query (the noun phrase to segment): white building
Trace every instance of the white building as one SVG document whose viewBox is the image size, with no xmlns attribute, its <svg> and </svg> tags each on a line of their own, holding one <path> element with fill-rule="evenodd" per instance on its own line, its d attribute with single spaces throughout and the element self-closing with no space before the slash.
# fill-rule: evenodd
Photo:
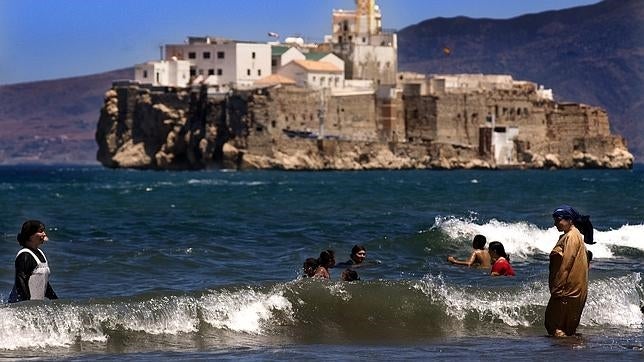
<svg viewBox="0 0 644 362">
<path fill-rule="evenodd" d="M 397 59 L 397 35 L 392 31 L 386 31 L 382 29 L 382 16 L 379 6 L 375 4 L 375 0 L 355 0 L 356 10 L 334 10 L 332 15 L 333 31 L 331 37 L 327 37 L 332 42 L 333 51 L 346 61 L 346 79 L 358 79 L 373 80 L 377 85 L 384 84 L 391 85 L 396 84 L 396 75 L 398 66 Z"/>
<path fill-rule="evenodd" d="M 515 145 L 514 141 L 517 137 L 519 133 L 519 129 L 516 127 L 494 127 L 492 135 L 492 142 L 494 153 L 494 158 L 497 165 L 507 165 L 516 163 L 515 153 Z"/>
<path fill-rule="evenodd" d="M 306 60 L 309 60 L 330 63 L 341 69 L 344 74 L 345 68 L 345 64 L 344 60 L 334 54 L 330 52 L 309 52 L 304 54 Z"/>
<path fill-rule="evenodd" d="M 294 60 L 306 60 L 305 55 L 299 50 L 295 47 L 284 46 L 280 45 L 275 45 L 270 49 L 272 50 L 271 59 L 271 66 L 273 74 L 277 73 L 278 69 Z"/>
<path fill-rule="evenodd" d="M 342 70 L 331 63 L 307 60 L 295 60 L 278 69 L 278 74 L 289 78 L 295 80 L 297 86 L 316 89 L 327 88 L 342 88 L 344 84 L 344 74 Z"/>
<path fill-rule="evenodd" d="M 246 42 L 207 37 L 189 37 L 186 44 L 170 44 L 165 46 L 165 55 L 167 60 L 173 57 L 190 62 L 190 77 L 196 77 L 201 76 L 205 83 L 222 87 L 222 92 L 231 87 L 240 88 L 251 87 L 255 81 L 271 74 L 271 45 L 264 43 Z"/>
<path fill-rule="evenodd" d="M 135 67 L 135 80 L 142 84 L 150 84 L 155 86 L 185 87 L 189 82 L 190 78 L 190 64 L 188 61 L 180 60 L 176 59 L 157 61 L 152 61 L 141 64 L 137 64 Z"/>
</svg>

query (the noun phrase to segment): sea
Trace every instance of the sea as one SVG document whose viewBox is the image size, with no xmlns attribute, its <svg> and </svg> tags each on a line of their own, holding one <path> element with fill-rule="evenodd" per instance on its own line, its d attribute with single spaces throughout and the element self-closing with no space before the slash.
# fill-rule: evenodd
<svg viewBox="0 0 644 362">
<path fill-rule="evenodd" d="M 644 165 L 630 170 L 437 170 L 321 172 L 207 170 L 185 172 L 108 169 L 97 166 L 28 166 L 0 166 L 0 359 L 123 360 L 505 360 L 644 360 L 644 281 Z M 544 313 L 548 300 L 548 256 L 559 235 L 551 219 L 552 210 L 565 203 L 592 217 L 596 244 L 587 247 L 593 252 L 588 298 L 576 337 L 549 338 L 544 328 Z M 14 259 L 19 247 L 15 236 L 26 219 L 41 219 L 51 240 L 43 246 L 52 272 L 50 282 L 60 299 L 6 304 L 14 279 Z M 477 233 L 504 244 L 517 275 L 513 277 L 490 277 L 489 270 L 456 266 L 445 261 L 450 254 L 464 260 L 471 252 L 471 240 Z M 367 266 L 357 269 L 360 281 L 341 282 L 339 268 L 331 269 L 331 281 L 302 278 L 302 261 L 328 249 L 334 249 L 338 263 L 346 260 L 355 243 L 367 248 Z"/>
</svg>

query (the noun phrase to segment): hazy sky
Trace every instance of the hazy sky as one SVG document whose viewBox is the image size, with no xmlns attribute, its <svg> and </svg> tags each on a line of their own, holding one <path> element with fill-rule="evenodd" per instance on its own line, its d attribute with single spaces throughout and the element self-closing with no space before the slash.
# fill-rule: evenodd
<svg viewBox="0 0 644 362">
<path fill-rule="evenodd" d="M 72 0 L 0 0 L 0 85 L 47 79 L 52 79 L 97 73 L 131 66 L 135 64 L 159 58 L 159 45 L 169 43 L 181 43 L 189 35 L 199 36 L 210 35 L 240 40 L 268 41 L 267 32 L 276 32 L 283 36 L 299 35 L 310 41 L 319 41 L 331 31 L 331 9 L 355 9 L 354 0 Z M 376 0 L 383 13 L 383 28 L 400 29 L 431 18 L 461 16 L 504 19 L 526 14 L 596 3 L 600 0 Z"/>
</svg>

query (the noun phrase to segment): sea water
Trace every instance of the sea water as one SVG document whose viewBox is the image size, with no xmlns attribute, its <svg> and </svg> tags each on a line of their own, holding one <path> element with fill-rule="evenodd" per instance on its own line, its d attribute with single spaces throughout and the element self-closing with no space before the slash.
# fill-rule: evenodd
<svg viewBox="0 0 644 362">
<path fill-rule="evenodd" d="M 247 171 L 160 172 L 104 169 L 99 167 L 0 166 L 0 357 L 18 358 L 127 359 L 272 359 L 357 360 L 552 358 L 641 360 L 644 356 L 644 314 L 639 310 L 644 296 L 644 169 L 625 170 L 429 171 L 309 172 Z M 597 243 L 587 248 L 593 252 L 588 299 L 576 337 L 560 339 L 546 337 L 543 317 L 548 298 L 548 255 L 559 235 L 552 224 L 551 211 L 560 204 L 569 204 L 592 219 Z M 52 272 L 50 281 L 60 300 L 6 304 L 14 279 L 13 261 L 19 248 L 15 236 L 27 218 L 44 221 L 50 240 L 44 247 Z M 346 260 L 353 244 L 365 244 L 369 266 L 358 269 L 360 282 L 339 282 L 340 270 L 331 269 L 332 281 L 302 279 L 302 262 L 326 249 L 334 249 L 338 262 Z M 446 256 L 469 257 L 472 236 L 479 234 L 503 243 L 518 276 L 491 278 L 488 270 L 449 265 Z"/>
</svg>

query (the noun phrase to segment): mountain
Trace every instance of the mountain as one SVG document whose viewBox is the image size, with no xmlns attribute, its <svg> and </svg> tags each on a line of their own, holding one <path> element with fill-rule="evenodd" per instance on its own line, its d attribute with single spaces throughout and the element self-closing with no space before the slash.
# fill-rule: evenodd
<svg viewBox="0 0 644 362">
<path fill-rule="evenodd" d="M 0 163 L 97 163 L 96 158 L 97 147 L 94 137 L 100 110 L 103 104 L 105 92 L 110 88 L 114 80 L 132 78 L 134 73 L 132 67 L 93 75 L 61 79 L 0 86 Z"/>
<path fill-rule="evenodd" d="M 625 137 L 636 161 L 644 155 L 644 43 L 644 0 L 607 0 L 593 5 L 527 15 L 505 20 L 475 19 L 464 17 L 431 19 L 403 29 L 398 32 L 399 69 L 427 74 L 466 73 L 510 74 L 516 79 L 533 81 L 553 90 L 558 101 L 570 101 L 600 106 L 608 111 L 612 131 Z"/>
</svg>

